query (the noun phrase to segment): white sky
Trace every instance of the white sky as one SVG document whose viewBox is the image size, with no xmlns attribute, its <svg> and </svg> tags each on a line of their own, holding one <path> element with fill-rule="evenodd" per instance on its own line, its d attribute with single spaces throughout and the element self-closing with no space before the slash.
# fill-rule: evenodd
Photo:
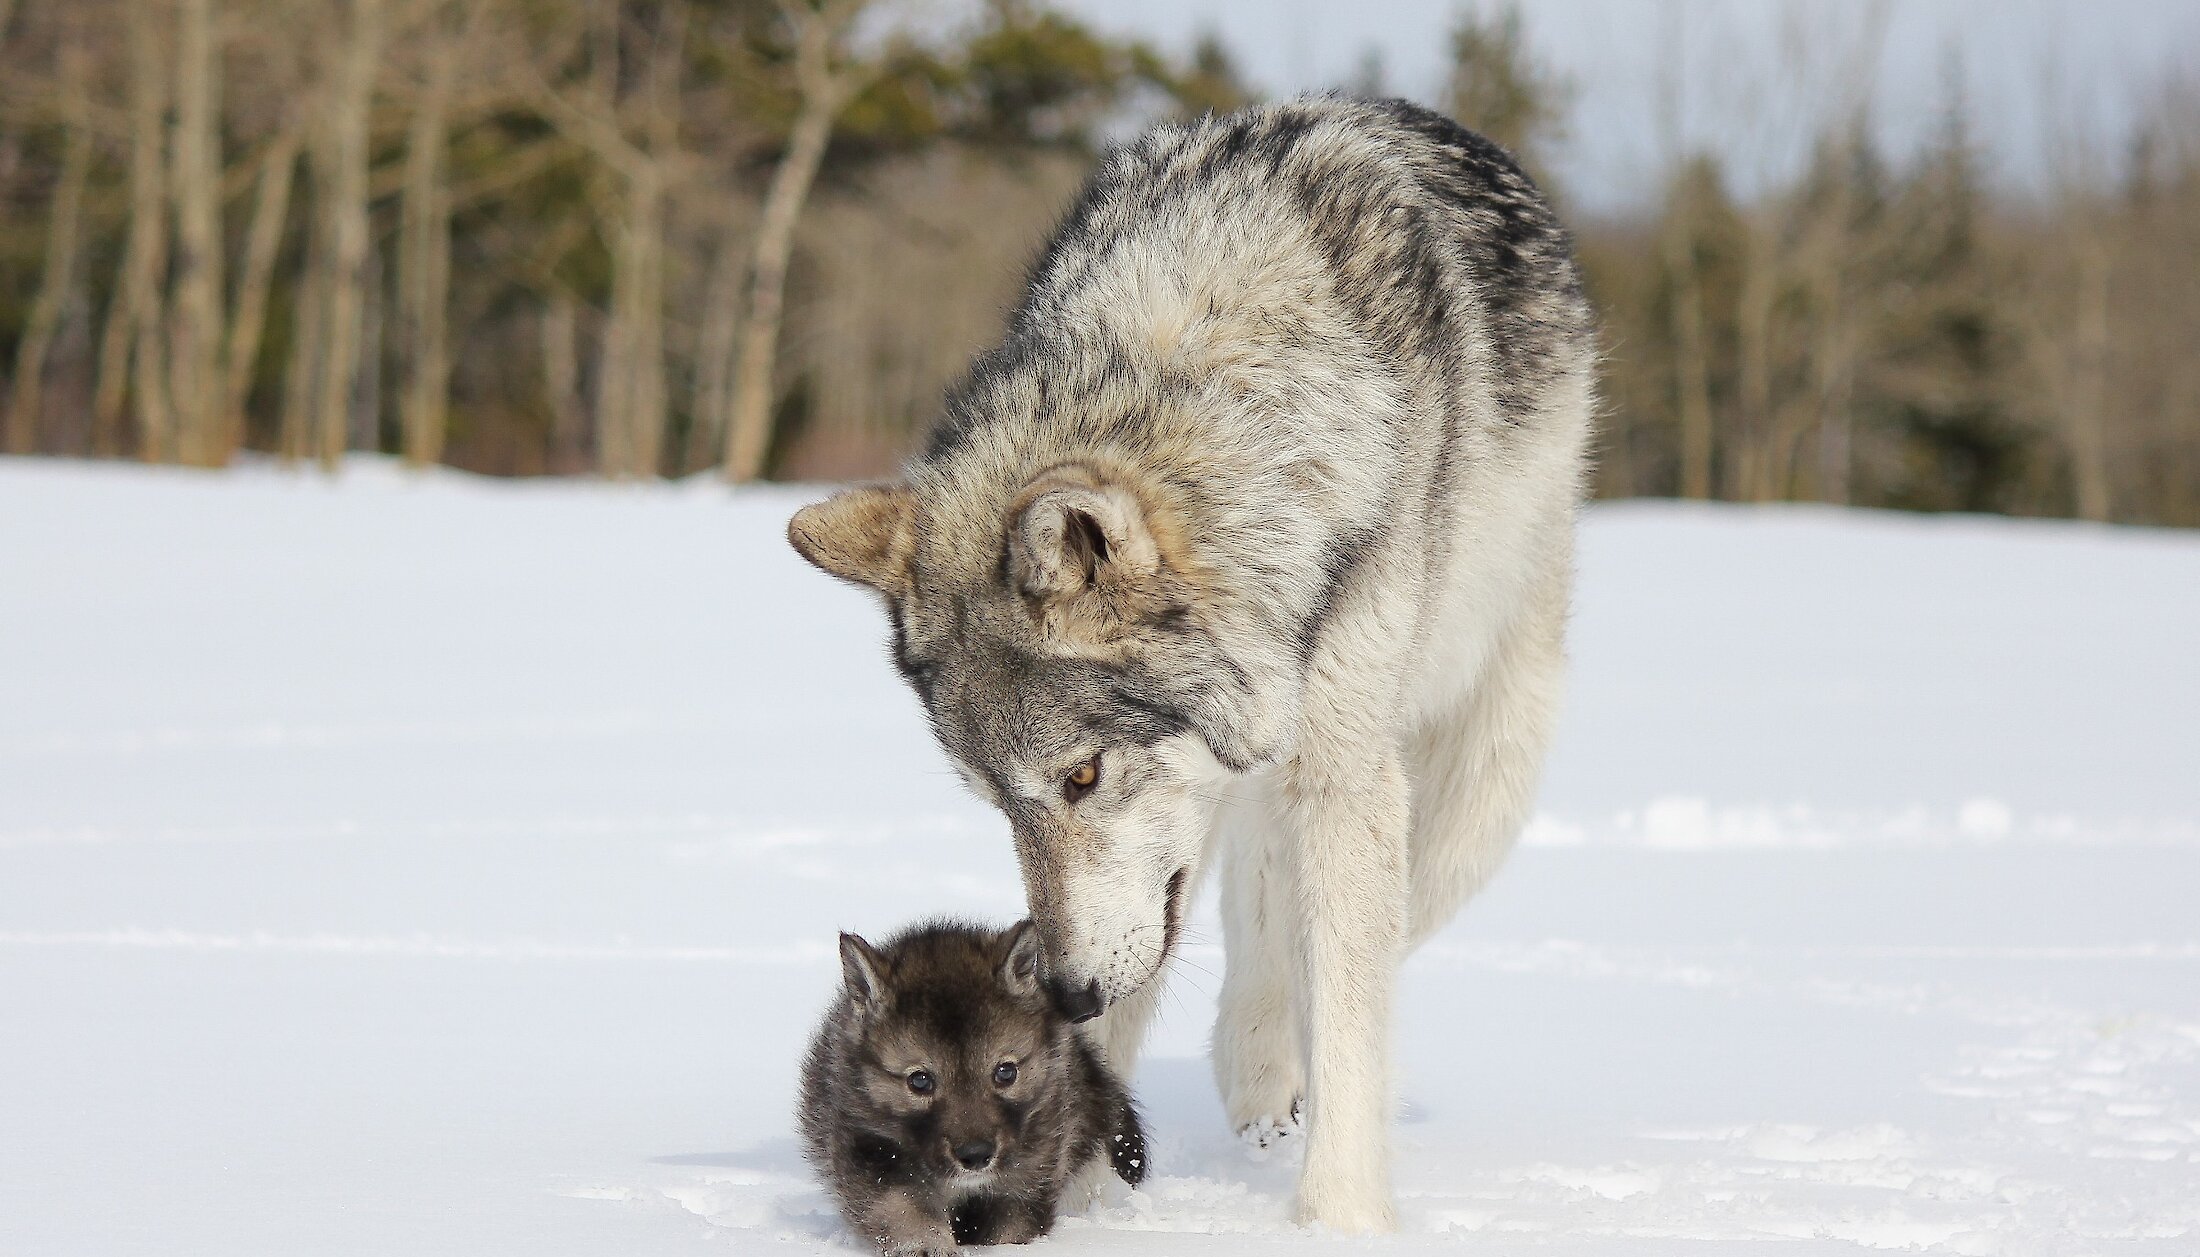
<svg viewBox="0 0 2200 1257">
<path fill-rule="evenodd" d="M 1571 136 L 1556 156 L 1559 177 L 1583 209 L 1617 209 L 1646 192 L 1659 166 L 1658 92 L 1675 13 L 1683 36 L 1683 129 L 1693 140 L 1725 153 L 1743 183 L 1794 158 L 1798 118 L 1814 98 L 1822 100 L 1872 6 L 1871 0 L 1683 0 L 1540 0 L 1522 5 L 1532 44 L 1573 79 L 1577 91 Z M 2044 165 L 2048 117 L 2073 118 L 2118 151 L 2135 99 L 2173 69 L 2200 78 L 2200 0 L 1889 0 L 1872 104 L 1881 134 L 1893 153 L 1904 153 L 1933 126 L 1947 53 L 1959 55 L 1978 130 L 1998 177 L 2020 186 L 2034 182 Z M 1379 51 L 1390 91 L 1432 99 L 1443 76 L 1447 27 L 1465 3 L 1449 0 L 1058 0 L 1088 22 L 1114 33 L 1139 33 L 1175 49 L 1186 48 L 1200 30 L 1217 30 L 1255 84 L 1270 96 L 1349 81 L 1369 48 Z M 1783 30 L 1800 32 L 1799 55 L 1782 53 Z"/>
</svg>

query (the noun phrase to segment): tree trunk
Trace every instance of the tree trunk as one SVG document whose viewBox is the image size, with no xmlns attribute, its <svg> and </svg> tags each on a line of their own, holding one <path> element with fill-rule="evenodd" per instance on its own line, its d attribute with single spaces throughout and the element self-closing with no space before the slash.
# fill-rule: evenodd
<svg viewBox="0 0 2200 1257">
<path fill-rule="evenodd" d="M 176 414 L 181 459 L 193 465 L 214 466 L 226 462 L 225 423 L 219 418 L 223 269 L 221 230 L 220 73 L 214 0 L 178 0 L 176 107 L 171 146 L 173 158 L 171 173 L 176 219 L 172 306 L 170 310 L 170 391 Z"/>
<path fill-rule="evenodd" d="M 38 450 L 42 390 L 47 354 L 73 283 L 84 190 L 90 166 L 91 139 L 85 90 L 86 56 L 82 49 L 72 47 L 63 54 L 61 96 L 66 128 L 62 165 L 50 207 L 42 277 L 19 340 L 5 432 L 5 447 L 9 453 L 28 454 Z"/>
<path fill-rule="evenodd" d="M 289 208 L 304 129 L 292 121 L 273 137 L 257 181 L 254 204 L 225 347 L 220 413 L 225 428 L 224 447 L 232 451 L 243 446 L 246 409 L 265 325 L 267 303 Z"/>
<path fill-rule="evenodd" d="M 313 199 L 305 261 L 296 291 L 290 360 L 287 366 L 277 454 L 286 467 L 312 455 L 325 347 L 325 324 L 330 290 L 332 218 L 330 189 L 335 177 L 335 160 L 329 135 L 325 97 L 306 123 L 311 137 L 310 153 Z"/>
<path fill-rule="evenodd" d="M 1813 304 L 1812 371 L 1816 386 L 1818 442 L 1818 496 L 1821 501 L 1846 506 L 1849 495 L 1849 425 L 1856 352 L 1855 331 L 1850 325 L 1852 314 L 1846 291 L 1845 272 L 1854 241 L 1846 226 L 1845 195 L 1843 221 L 1833 229 L 1817 261 Z"/>
<path fill-rule="evenodd" d="M 1739 500 L 1766 502 L 1777 496 L 1772 482 L 1778 437 L 1772 386 L 1773 325 L 1779 280 L 1775 256 L 1775 224 L 1743 220 L 1745 271 L 1737 305 L 1737 421 L 1728 440 L 1738 456 L 1729 469 L 1728 497 Z"/>
<path fill-rule="evenodd" d="M 1685 210 L 1675 214 L 1666 234 L 1665 249 L 1672 287 L 1676 387 L 1680 432 L 1680 493 L 1683 498 L 1708 499 L 1712 493 L 1712 428 L 1703 300 L 1693 238 L 1693 213 Z"/>
<path fill-rule="evenodd" d="M 773 427 L 774 371 L 783 319 L 784 290 L 796 226 L 827 145 L 838 103 L 806 98 L 783 157 L 771 181 L 760 220 L 752 257 L 748 308 L 741 331 L 733 381 L 731 407 L 726 419 L 727 444 L 723 471 L 727 480 L 746 483 L 761 475 Z"/>
<path fill-rule="evenodd" d="M 104 329 L 94 404 L 94 449 L 103 453 L 119 452 L 123 444 L 122 419 L 134 375 L 139 457 L 149 461 L 166 461 L 172 454 L 172 424 L 167 404 L 165 360 L 160 345 L 165 319 L 162 286 L 167 265 L 167 182 L 161 128 L 167 93 L 162 55 L 158 0 L 136 0 L 128 14 L 130 54 L 130 221 L 121 274 Z"/>
<path fill-rule="evenodd" d="M 559 473 L 572 472 L 581 466 L 583 443 L 579 396 L 578 327 L 577 303 L 570 294 L 558 288 L 545 301 L 540 324 L 540 350 L 545 392 L 551 415 L 549 450 L 551 471 Z"/>
<path fill-rule="evenodd" d="M 706 288 L 696 350 L 696 381 L 692 424 L 682 462 L 684 471 L 713 465 L 725 447 L 723 425 L 731 409 L 733 357 L 741 324 L 742 282 L 748 267 L 740 231 L 730 224 L 723 231 Z"/>
<path fill-rule="evenodd" d="M 428 77 L 408 128 L 399 256 L 399 325 L 406 380 L 402 403 L 403 459 L 409 467 L 424 467 L 440 462 L 445 439 L 450 368 L 447 330 L 450 269 L 450 200 L 446 180 L 447 115 L 458 53 L 457 36 L 440 22 L 431 22 Z"/>
<path fill-rule="evenodd" d="M 2071 451 L 2077 514 L 2082 520 L 2105 521 L 2111 517 L 2112 501 L 2105 446 L 2107 374 L 2110 345 L 2110 293 L 2111 261 L 2107 247 L 2090 231 L 2079 245 L 2072 382 L 2065 417 L 2066 436 Z"/>
<path fill-rule="evenodd" d="M 777 350 L 782 327 L 785 282 L 797 224 L 830 139 L 833 122 L 855 90 L 854 72 L 832 68 L 835 45 L 861 7 L 859 0 L 840 0 L 818 9 L 783 1 L 781 8 L 797 31 L 796 73 L 802 101 L 784 154 L 770 182 L 758 228 L 751 262 L 749 303 L 740 336 L 729 413 L 725 421 L 726 449 L 722 473 L 729 482 L 748 482 L 761 476 L 772 436 Z"/>
<path fill-rule="evenodd" d="M 353 379 L 358 360 L 361 289 L 368 281 L 368 125 L 382 30 L 382 0 L 349 0 L 350 20 L 337 56 L 328 120 L 331 156 L 329 239 L 325 271 L 325 309 L 315 416 L 316 454 L 325 472 L 338 471 L 347 437 Z"/>
<path fill-rule="evenodd" d="M 650 160 L 628 162 L 613 225 L 613 295 L 605 329 L 595 408 L 599 442 L 598 455 L 600 473 L 613 478 L 649 477 L 658 474 L 665 420 L 666 391 L 662 332 L 663 186 L 661 169 Z"/>
</svg>

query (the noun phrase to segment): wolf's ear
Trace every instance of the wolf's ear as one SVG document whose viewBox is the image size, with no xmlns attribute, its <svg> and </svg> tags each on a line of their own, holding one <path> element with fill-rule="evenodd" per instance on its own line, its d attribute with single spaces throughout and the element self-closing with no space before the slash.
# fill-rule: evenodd
<svg viewBox="0 0 2200 1257">
<path fill-rule="evenodd" d="M 883 974 L 886 967 L 884 959 L 866 940 L 855 934 L 843 932 L 839 936 L 839 949 L 843 968 L 845 988 L 859 1009 L 867 1012 L 876 1010 L 882 1002 L 885 989 Z"/>
<path fill-rule="evenodd" d="M 788 540 L 805 559 L 831 574 L 891 594 L 901 591 L 907 584 L 913 494 L 902 485 L 871 485 L 849 489 L 800 510 L 788 521 Z"/>
<path fill-rule="evenodd" d="M 1010 522 L 1011 578 L 1022 595 L 1046 600 L 1075 597 L 1096 585 L 1142 580 L 1158 568 L 1158 550 L 1139 501 L 1125 489 L 1103 483 L 1087 469 L 1066 466 L 1044 474 L 1025 489 Z"/>
<path fill-rule="evenodd" d="M 1011 994 L 1021 998 L 1034 995 L 1038 988 L 1039 937 L 1031 920 L 1027 918 L 1010 927 L 1005 935 L 1006 945 L 1000 971 L 1003 984 Z"/>
</svg>

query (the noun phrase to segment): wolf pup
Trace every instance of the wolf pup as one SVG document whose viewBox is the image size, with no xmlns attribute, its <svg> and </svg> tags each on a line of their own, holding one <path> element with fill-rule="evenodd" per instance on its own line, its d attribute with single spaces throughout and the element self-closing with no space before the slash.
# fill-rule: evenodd
<svg viewBox="0 0 2200 1257">
<path fill-rule="evenodd" d="M 1595 334 L 1564 230 L 1532 182 L 1498 145 L 1409 103 L 1315 98 L 1157 128 L 1103 160 L 1037 262 L 1000 345 L 978 357 L 901 481 L 849 490 L 794 515 L 789 539 L 815 565 L 880 592 L 892 626 L 893 656 L 967 783 L 1009 818 L 1050 985 L 1071 1015 L 1099 1017 L 1093 1040 L 1114 1069 L 1132 1060 L 1201 869 L 1218 868 L 1227 959 L 1212 1053 L 1226 1113 L 1244 1131 L 1283 1129 L 1305 1103 L 1299 1216 L 1348 1231 L 1390 1228 L 1388 1036 L 1400 963 L 1499 867 L 1529 814 L 1559 701 L 1576 517 L 1594 408 Z"/>
<path fill-rule="evenodd" d="M 1040 988 L 1038 936 L 1028 920 L 999 933 L 951 923 L 918 925 L 877 948 L 851 933 L 839 936 L 845 983 L 806 1055 L 799 1122 L 807 1155 L 837 1198 L 852 1229 L 894 1257 L 952 1254 L 959 1244 L 1026 1243 L 1051 1229 L 1060 1195 L 1072 1179 L 1102 1156 L 1125 1182 L 1136 1185 L 1144 1175 L 1147 1154 L 1139 1118 L 1123 1087 Z"/>
</svg>

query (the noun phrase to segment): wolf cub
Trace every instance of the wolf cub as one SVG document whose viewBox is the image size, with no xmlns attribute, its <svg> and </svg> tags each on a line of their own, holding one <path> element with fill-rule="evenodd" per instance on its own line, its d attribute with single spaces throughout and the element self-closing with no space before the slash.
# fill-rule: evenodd
<svg viewBox="0 0 2200 1257">
<path fill-rule="evenodd" d="M 806 1055 L 799 1120 L 807 1156 L 832 1190 L 853 1230 L 896 1257 L 953 1254 L 959 1244 L 1027 1243 L 1050 1230 L 1063 1188 L 1098 1157 L 1106 1156 L 1115 1173 L 1134 1186 L 1145 1175 L 1146 1155 L 1140 1120 L 1124 1088 L 1065 1017 L 1054 1009 L 1038 981 L 1039 938 L 1028 919 L 1000 933 L 953 923 L 920 924 L 877 948 L 851 933 L 839 936 L 845 983 Z"/>
</svg>

